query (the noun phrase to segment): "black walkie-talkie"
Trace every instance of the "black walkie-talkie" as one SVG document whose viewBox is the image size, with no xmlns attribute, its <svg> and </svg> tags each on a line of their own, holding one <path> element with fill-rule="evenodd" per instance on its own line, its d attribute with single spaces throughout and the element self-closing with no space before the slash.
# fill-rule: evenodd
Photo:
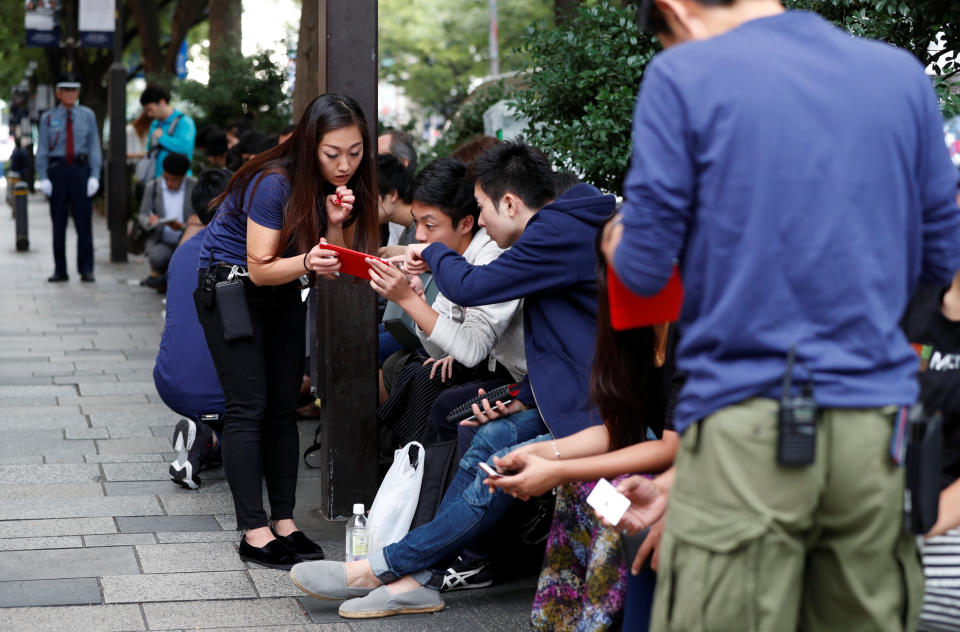
<svg viewBox="0 0 960 632">
<path fill-rule="evenodd" d="M 809 465 L 814 462 L 816 452 L 817 410 L 813 395 L 812 375 L 808 377 L 808 382 L 803 386 L 799 395 L 792 394 L 792 376 L 796 355 L 796 347 L 791 347 L 788 356 L 779 411 L 778 454 L 778 463 L 787 466 L 800 466 Z"/>
</svg>

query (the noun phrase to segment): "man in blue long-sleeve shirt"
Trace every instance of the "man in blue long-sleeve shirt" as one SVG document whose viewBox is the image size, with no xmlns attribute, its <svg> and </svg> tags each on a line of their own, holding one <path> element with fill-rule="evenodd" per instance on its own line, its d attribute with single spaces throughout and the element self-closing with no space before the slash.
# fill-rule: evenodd
<svg viewBox="0 0 960 632">
<path fill-rule="evenodd" d="M 854 39 L 814 14 L 784 11 L 778 0 L 652 0 L 651 25 L 665 44 L 681 43 L 658 55 L 647 68 L 634 119 L 633 153 L 621 223 L 606 236 L 604 253 L 628 287 L 647 296 L 661 289 L 678 259 L 686 288 L 676 366 L 687 377 L 676 409 L 675 428 L 683 433 L 662 547 L 653 629 L 900 630 L 916 626 L 921 580 L 913 538 L 903 530 L 904 475 L 889 451 L 896 407 L 917 401 L 916 360 L 897 324 L 919 279 L 947 283 L 960 265 L 960 212 L 955 205 L 956 173 L 944 147 L 938 102 L 921 65 L 907 53 L 880 43 Z M 789 350 L 796 347 L 795 385 L 812 385 L 817 409 L 815 456 L 808 466 L 778 464 L 778 403 Z"/>
<path fill-rule="evenodd" d="M 152 177 L 159 178 L 162 174 L 163 159 L 170 153 L 182 154 L 192 161 L 196 136 L 196 127 L 192 118 L 171 106 L 169 102 L 170 97 L 166 90 L 157 86 L 147 86 L 140 98 L 144 111 L 153 121 L 149 129 L 147 151 L 157 150 Z"/>
<path fill-rule="evenodd" d="M 49 198 L 52 224 L 53 249 L 55 268 L 49 282 L 64 282 L 68 280 L 65 246 L 68 217 L 72 215 L 77 233 L 77 270 L 83 282 L 94 282 L 94 254 L 92 228 L 92 204 L 90 198 L 98 191 L 102 158 L 101 145 L 96 118 L 92 110 L 77 103 L 80 86 L 80 76 L 75 73 L 66 73 L 57 80 L 56 95 L 60 103 L 57 107 L 44 113 L 39 121 L 36 166 L 39 180 L 37 188 Z"/>
</svg>

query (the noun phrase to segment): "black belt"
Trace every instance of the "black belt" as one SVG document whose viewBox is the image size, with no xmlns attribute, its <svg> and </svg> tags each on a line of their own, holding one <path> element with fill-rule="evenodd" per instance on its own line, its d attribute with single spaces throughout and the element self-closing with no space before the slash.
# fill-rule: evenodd
<svg viewBox="0 0 960 632">
<path fill-rule="evenodd" d="M 217 281 L 222 281 L 227 279 L 234 267 L 234 264 L 222 263 L 217 263 L 208 269 L 206 268 L 200 268 L 198 272 L 200 277 L 206 276 L 208 273 L 212 273 L 216 278 Z M 242 266 L 238 266 L 239 271 L 245 273 L 247 272 L 246 268 Z M 245 276 L 240 278 L 247 280 L 249 278 Z"/>
<path fill-rule="evenodd" d="M 86 154 L 77 154 L 74 158 L 74 166 L 87 166 L 89 163 L 89 156 Z M 66 158 L 62 156 L 55 157 L 50 157 L 49 162 L 50 166 L 58 166 L 67 164 Z"/>
<path fill-rule="evenodd" d="M 209 268 L 200 268 L 198 271 L 198 279 L 201 279 L 207 275 L 208 271 L 212 272 L 218 282 L 226 280 L 229 276 L 234 267 L 234 264 L 222 263 L 218 263 Z M 299 279 L 285 284 L 274 286 L 255 286 L 248 276 L 241 276 L 240 279 L 249 287 L 254 287 L 261 290 L 277 290 L 295 288 L 300 289 L 300 285 Z M 247 269 L 242 266 L 238 266 L 240 271 L 246 273 Z"/>
</svg>

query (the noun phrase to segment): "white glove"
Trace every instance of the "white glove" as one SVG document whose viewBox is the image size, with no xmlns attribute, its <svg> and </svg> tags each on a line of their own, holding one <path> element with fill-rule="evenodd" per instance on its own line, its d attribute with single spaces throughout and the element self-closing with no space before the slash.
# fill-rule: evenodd
<svg viewBox="0 0 960 632">
<path fill-rule="evenodd" d="M 50 197 L 52 194 L 52 182 L 48 179 L 41 179 L 37 185 L 37 187 L 45 196 Z"/>
<path fill-rule="evenodd" d="M 94 177 L 89 177 L 87 184 L 87 196 L 91 197 L 96 194 L 99 189 L 99 180 Z"/>
</svg>

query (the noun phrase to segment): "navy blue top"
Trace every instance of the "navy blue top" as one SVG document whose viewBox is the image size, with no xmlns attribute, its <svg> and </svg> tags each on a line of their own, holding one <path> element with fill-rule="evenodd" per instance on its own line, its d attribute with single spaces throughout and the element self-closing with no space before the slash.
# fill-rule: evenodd
<svg viewBox="0 0 960 632">
<path fill-rule="evenodd" d="M 516 243 L 490 264 L 472 266 L 459 254 L 440 243 L 434 243 L 425 249 L 422 256 L 430 267 L 441 293 L 453 302 L 463 306 L 476 306 L 524 298 L 524 340 L 529 382 L 518 398 L 527 405 L 537 404 L 547 426 L 556 437 L 568 436 L 601 421 L 589 404 L 589 379 L 594 354 L 597 305 L 595 238 L 598 229 L 614 210 L 616 199 L 587 184 L 578 184 L 535 214 Z"/>
<path fill-rule="evenodd" d="M 754 21 L 712 39 L 679 45 L 658 55 L 647 68 L 635 114 L 632 165 L 625 183 L 624 234 L 614 264 L 625 283 L 639 294 L 651 295 L 665 284 L 675 259 L 679 259 L 686 289 L 676 366 L 687 378 L 675 413 L 679 432 L 718 409 L 753 396 L 778 396 L 787 353 L 792 344 L 814 375 L 816 401 L 824 407 L 872 407 L 917 401 L 916 359 L 897 323 L 919 278 L 947 284 L 960 264 L 960 215 L 956 206 L 957 174 L 945 148 L 937 99 L 922 66 L 910 54 L 882 43 L 855 39 L 812 13 L 790 12 Z"/>
<path fill-rule="evenodd" d="M 248 217 L 258 224 L 270 229 L 281 230 L 283 225 L 284 209 L 290 193 L 290 186 L 286 177 L 281 174 L 273 173 L 262 176 L 259 174 L 255 175 L 245 190 L 243 209 L 239 208 L 239 201 L 233 192 L 227 196 L 206 230 L 199 256 L 199 268 L 206 268 L 212 251 L 214 263 L 221 262 L 247 266 L 247 254 L 246 233 Z"/>
<path fill-rule="evenodd" d="M 166 405 L 179 414 L 195 420 L 204 413 L 224 413 L 224 397 L 195 307 L 193 293 L 197 285 L 197 261 L 206 228 L 181 245 L 174 251 L 167 273 L 166 318 L 154 371 L 156 389 Z"/>
</svg>

